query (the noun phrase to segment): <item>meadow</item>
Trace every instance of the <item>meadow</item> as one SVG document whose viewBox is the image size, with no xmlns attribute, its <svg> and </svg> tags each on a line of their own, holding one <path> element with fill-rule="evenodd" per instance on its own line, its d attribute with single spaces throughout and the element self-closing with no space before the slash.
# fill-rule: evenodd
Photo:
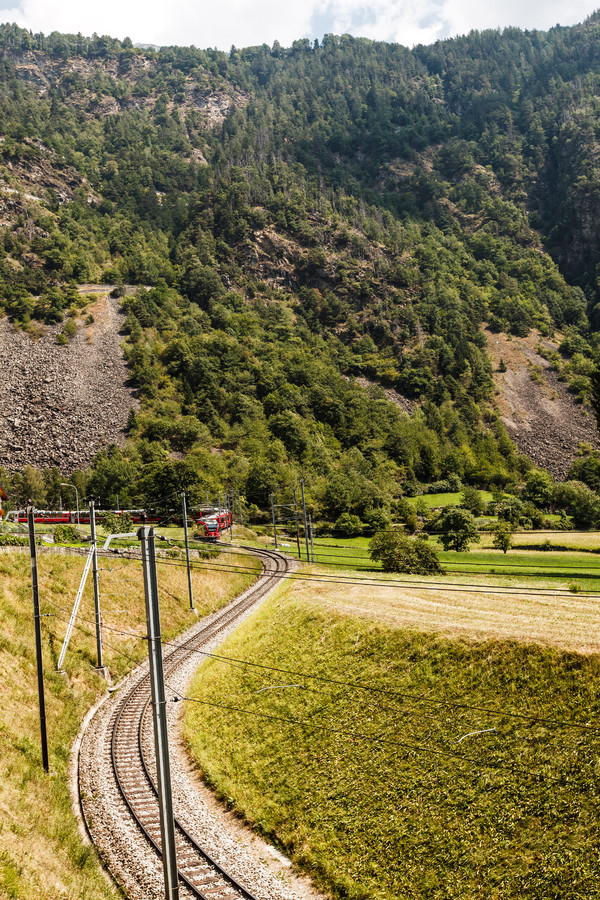
<svg viewBox="0 0 600 900">
<path fill-rule="evenodd" d="M 565 636 L 563 624 L 551 623 L 556 600 L 547 598 L 530 619 L 514 620 L 515 603 L 526 609 L 524 598 L 495 598 L 498 627 L 504 617 L 512 624 L 507 634 L 463 617 L 461 634 L 441 626 L 437 617 L 450 601 L 446 624 L 451 625 L 463 600 L 442 590 L 417 621 L 390 616 L 390 600 L 399 588 L 377 584 L 350 587 L 298 579 L 285 585 L 200 668 L 191 690 L 185 725 L 186 741 L 205 780 L 240 817 L 286 852 L 299 869 L 310 874 L 318 886 L 341 900 L 397 900 L 401 898 L 557 898 L 572 900 L 599 896 L 600 861 L 593 851 L 599 839 L 600 663 L 598 640 L 589 648 L 589 631 L 599 634 L 600 616 L 597 603 L 590 606 L 585 630 Z M 565 595 L 565 620 L 577 616 L 583 598 Z M 530 627 L 543 618 L 555 640 L 545 641 Z"/>
</svg>

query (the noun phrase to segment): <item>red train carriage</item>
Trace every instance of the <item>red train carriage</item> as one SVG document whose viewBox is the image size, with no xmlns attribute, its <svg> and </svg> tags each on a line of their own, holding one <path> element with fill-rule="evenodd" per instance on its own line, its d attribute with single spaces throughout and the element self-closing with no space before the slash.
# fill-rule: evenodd
<svg viewBox="0 0 600 900">
<path fill-rule="evenodd" d="M 85 507 L 78 512 L 74 510 L 34 510 L 34 523 L 39 524 L 90 524 L 90 511 Z M 147 513 L 143 510 L 124 510 L 111 510 L 110 512 L 118 516 L 128 515 L 134 523 L 154 524 L 160 522 L 160 517 L 155 513 Z M 27 523 L 27 510 L 17 510 L 7 513 L 6 520 L 12 522 Z M 108 511 L 102 509 L 96 509 L 96 522 Z"/>
<path fill-rule="evenodd" d="M 70 516 L 74 515 L 76 520 L 76 513 L 72 513 L 67 510 L 63 511 L 49 510 L 34 510 L 34 522 L 41 524 L 67 524 L 73 521 Z M 27 510 L 16 510 L 8 513 L 6 517 L 7 521 L 23 523 L 27 523 Z"/>
<path fill-rule="evenodd" d="M 214 512 L 200 516 L 197 520 L 198 529 L 193 536 L 200 540 L 215 541 L 219 540 L 223 532 L 233 524 L 233 516 L 231 510 L 224 510 Z"/>
</svg>

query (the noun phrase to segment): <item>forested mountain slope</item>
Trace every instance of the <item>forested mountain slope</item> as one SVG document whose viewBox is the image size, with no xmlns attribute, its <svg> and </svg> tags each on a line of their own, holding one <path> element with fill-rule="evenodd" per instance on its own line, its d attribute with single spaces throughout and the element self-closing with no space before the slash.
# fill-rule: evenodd
<svg viewBox="0 0 600 900">
<path fill-rule="evenodd" d="M 0 28 L 0 88 L 0 301 L 10 319 L 35 334 L 36 323 L 74 319 L 80 307 L 75 285 L 85 281 L 140 284 L 139 292 L 124 297 L 126 354 L 143 407 L 129 418 L 130 443 L 99 458 L 89 483 L 98 495 L 141 502 L 169 484 L 200 483 L 209 490 L 233 483 L 257 506 L 304 474 L 315 509 L 332 518 L 349 511 L 366 518 L 386 509 L 415 484 L 453 476 L 482 486 L 516 484 L 530 463 L 518 454 L 500 421 L 484 331 L 524 339 L 535 327 L 543 339 L 558 336 L 550 363 L 580 401 L 585 400 L 597 347 L 597 125 L 600 66 L 600 22 L 594 16 L 581 26 L 541 32 L 486 32 L 413 49 L 345 37 L 220 52 L 174 47 L 151 53 L 103 36 L 31 35 L 11 25 Z M 420 402 L 411 417 L 387 401 L 377 385 Z"/>
</svg>

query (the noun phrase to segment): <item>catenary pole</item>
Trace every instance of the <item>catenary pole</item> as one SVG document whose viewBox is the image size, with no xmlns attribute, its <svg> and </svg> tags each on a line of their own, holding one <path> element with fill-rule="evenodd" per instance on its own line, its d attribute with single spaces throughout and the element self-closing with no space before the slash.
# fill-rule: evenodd
<svg viewBox="0 0 600 900">
<path fill-rule="evenodd" d="M 49 768 L 44 687 L 42 649 L 41 624 L 39 602 L 39 593 L 37 559 L 37 550 L 35 540 L 34 507 L 30 505 L 27 509 L 28 520 L 29 542 L 31 562 L 33 602 L 37 674 L 41 743 L 43 768 L 48 772 Z"/>
<path fill-rule="evenodd" d="M 294 510 L 296 530 L 297 546 L 299 559 L 301 560 L 300 538 L 299 533 L 298 511 L 297 506 L 296 494 L 296 490 L 294 487 L 293 492 L 294 506 Z"/>
<path fill-rule="evenodd" d="M 310 542 L 311 548 L 311 562 L 314 563 L 315 561 L 314 551 L 313 534 L 312 521 L 310 513 L 308 517 L 309 521 Z"/>
<path fill-rule="evenodd" d="M 239 490 L 238 489 L 237 494 L 238 504 L 239 508 L 240 524 L 243 529 L 244 526 L 243 515 L 241 498 Z"/>
<path fill-rule="evenodd" d="M 150 673 L 158 791 L 161 838 L 161 844 L 166 900 L 179 900 L 179 891 L 170 770 L 163 663 L 156 567 L 154 528 L 144 527 L 137 532 L 141 543 L 148 636 Z"/>
<path fill-rule="evenodd" d="M 276 525 L 275 517 L 274 500 L 272 492 L 270 495 L 273 526 L 274 539 L 275 549 L 278 549 Z"/>
<path fill-rule="evenodd" d="M 181 495 L 182 501 L 182 509 L 186 558 L 187 570 L 188 590 L 190 609 L 194 610 L 194 605 L 191 572 L 189 543 L 187 519 L 186 494 L 184 490 Z"/>
<path fill-rule="evenodd" d="M 304 489 L 304 482 L 301 478 L 300 483 L 301 495 L 303 511 L 303 517 L 305 537 L 306 551 L 306 557 L 308 563 L 310 561 L 309 544 L 309 538 L 307 520 L 306 507 Z"/>
<path fill-rule="evenodd" d="M 92 566 L 95 618 L 96 641 L 97 655 L 97 669 L 103 669 L 102 624 L 100 605 L 99 590 L 98 564 L 95 519 L 95 505 L 93 500 L 89 503 L 90 513 L 90 518 L 91 540 L 93 549 Z"/>
</svg>

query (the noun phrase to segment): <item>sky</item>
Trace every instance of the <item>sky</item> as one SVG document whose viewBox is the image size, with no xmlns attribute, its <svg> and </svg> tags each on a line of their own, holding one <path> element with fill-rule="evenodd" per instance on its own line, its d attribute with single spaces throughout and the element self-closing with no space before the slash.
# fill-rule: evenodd
<svg viewBox="0 0 600 900">
<path fill-rule="evenodd" d="M 440 0 L 290 0 L 221 0 L 217 3 L 212 0 L 101 0 L 97 3 L 78 0 L 0 0 L 0 22 L 14 22 L 35 32 L 59 32 L 108 35 L 122 39 L 127 36 L 135 43 L 194 45 L 200 48 L 215 47 L 224 50 L 278 41 L 284 47 L 301 38 L 321 38 L 326 33 L 354 35 L 411 46 L 477 30 L 515 26 L 525 29 L 545 30 L 557 24 L 565 26 L 581 22 L 595 10 L 595 4 L 586 0 Z"/>
</svg>

